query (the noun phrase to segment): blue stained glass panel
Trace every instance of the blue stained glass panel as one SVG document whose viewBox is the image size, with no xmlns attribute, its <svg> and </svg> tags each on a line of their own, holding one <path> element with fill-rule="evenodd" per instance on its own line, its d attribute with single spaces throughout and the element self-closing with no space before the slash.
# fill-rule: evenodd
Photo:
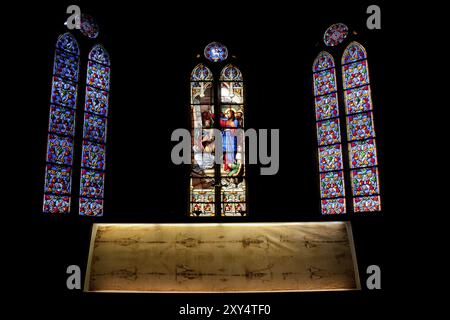
<svg viewBox="0 0 450 320">
<path fill-rule="evenodd" d="M 87 141 L 83 141 L 82 156 L 82 167 L 103 170 L 105 169 L 105 145 Z"/>
<path fill-rule="evenodd" d="M 110 60 L 109 55 L 102 45 L 96 44 L 92 49 L 89 54 L 89 60 L 92 60 L 99 63 L 107 65 L 110 65 Z"/>
<path fill-rule="evenodd" d="M 69 33 L 65 33 L 58 38 L 56 45 L 57 49 L 65 50 L 66 51 L 75 55 L 79 55 L 79 51 L 78 44 L 74 36 Z"/>
<path fill-rule="evenodd" d="M 106 137 L 106 118 L 101 117 L 93 114 L 85 113 L 84 118 L 84 123 L 83 138 L 96 141 L 105 143 Z"/>
<path fill-rule="evenodd" d="M 372 116 L 372 112 L 368 112 L 349 116 L 347 118 L 347 126 L 348 140 L 351 141 L 356 140 L 360 140 L 374 137 L 375 135 Z"/>
<path fill-rule="evenodd" d="M 221 44 L 216 42 L 212 42 L 205 47 L 204 52 L 204 56 L 209 60 L 215 62 L 223 61 L 227 59 L 228 55 L 228 51 L 226 47 L 225 46 Z"/>
<path fill-rule="evenodd" d="M 324 145 L 328 145 L 337 143 L 341 143 L 341 139 L 339 125 L 339 119 L 335 119 L 327 120 L 317 123 L 318 142 L 320 146 Z"/>
<path fill-rule="evenodd" d="M 52 105 L 50 106 L 49 129 L 50 132 L 60 134 L 73 136 L 75 131 L 74 132 L 75 124 L 75 113 L 73 109 L 69 109 L 62 107 Z"/>
<path fill-rule="evenodd" d="M 85 112 L 86 111 L 107 117 L 108 109 L 108 103 L 109 93 L 92 87 L 86 86 Z"/>
<path fill-rule="evenodd" d="M 44 191 L 47 193 L 52 193 L 60 195 L 61 194 L 70 194 L 71 188 L 71 168 L 58 165 L 47 164 L 46 169 L 45 177 L 45 182 Z"/>
<path fill-rule="evenodd" d="M 60 77 L 76 82 L 78 81 L 78 74 L 79 70 L 78 57 L 68 53 L 60 50 L 56 50 L 54 62 L 54 67 L 53 74 Z"/>
<path fill-rule="evenodd" d="M 92 170 L 82 169 L 81 175 L 80 196 L 85 197 L 90 197 L 103 198 L 104 184 L 104 173 Z"/>
<path fill-rule="evenodd" d="M 374 139 L 367 139 L 369 140 L 356 141 L 349 143 L 349 150 L 350 164 L 351 168 L 356 168 L 373 166 L 377 165 L 376 144 Z"/>
<path fill-rule="evenodd" d="M 71 82 L 57 77 L 53 77 L 51 97 L 51 103 L 69 107 L 72 108 L 76 108 L 77 89 L 77 85 Z"/>
<path fill-rule="evenodd" d="M 68 137 L 63 137 L 53 134 L 48 134 L 47 155 L 47 162 L 49 162 L 68 165 L 72 165 L 73 149 L 73 145 L 72 138 Z"/>
<path fill-rule="evenodd" d="M 372 110 L 371 95 L 369 86 L 363 86 L 363 87 L 347 90 L 345 90 L 345 94 L 346 112 L 348 114 L 359 113 L 359 112 Z"/>
</svg>

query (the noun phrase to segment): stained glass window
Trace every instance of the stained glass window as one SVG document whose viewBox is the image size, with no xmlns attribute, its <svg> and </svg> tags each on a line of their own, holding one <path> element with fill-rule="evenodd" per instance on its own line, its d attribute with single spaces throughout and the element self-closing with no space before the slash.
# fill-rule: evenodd
<svg viewBox="0 0 450 320">
<path fill-rule="evenodd" d="M 53 68 L 53 74 L 50 101 L 49 123 L 48 132 L 45 175 L 43 208 L 43 212 L 58 214 L 70 212 L 71 198 L 71 186 L 74 144 L 73 139 L 75 132 L 75 112 L 77 97 L 77 85 L 79 73 L 79 48 L 76 39 L 69 33 L 65 33 L 58 38 L 56 45 Z"/>
<path fill-rule="evenodd" d="M 356 42 L 353 42 L 348 45 L 343 54 L 342 59 L 342 70 L 347 129 L 349 161 L 352 191 L 354 212 L 381 211 L 381 206 L 378 172 L 378 165 L 373 114 L 373 109 L 371 96 L 367 55 L 366 51 L 362 45 Z"/>
<path fill-rule="evenodd" d="M 190 216 L 242 216 L 247 215 L 246 192 L 245 155 L 243 136 L 238 134 L 237 129 L 244 129 L 244 106 L 243 79 L 241 71 L 235 66 L 230 64 L 225 66 L 217 77 L 215 82 L 212 71 L 203 64 L 198 64 L 191 73 L 191 104 L 193 163 L 191 171 L 190 196 Z M 215 164 L 215 132 L 221 134 L 223 159 L 221 164 Z M 218 86 L 219 98 L 214 98 L 214 86 Z"/>
<path fill-rule="evenodd" d="M 327 52 L 323 51 L 318 54 L 313 64 L 313 80 L 315 100 L 315 107 L 318 149 L 321 203 L 321 209 L 323 214 L 341 214 L 346 212 L 344 175 L 343 172 L 342 145 L 339 112 L 337 87 L 334 58 Z"/>
<path fill-rule="evenodd" d="M 332 25 L 325 31 L 324 36 L 324 43 L 328 46 L 335 46 L 343 42 L 346 37 L 347 37 L 348 33 L 348 28 L 345 24 L 341 23 L 337 23 Z"/>
<path fill-rule="evenodd" d="M 221 44 L 216 42 L 212 42 L 206 46 L 204 50 L 204 54 L 206 58 L 207 59 L 214 62 L 220 62 L 226 60 L 228 56 L 228 52 L 227 48 L 223 45 Z"/>
<path fill-rule="evenodd" d="M 223 161 L 220 172 L 221 180 L 221 214 L 224 216 L 241 216 L 246 215 L 247 211 L 246 204 L 246 183 L 245 160 L 245 149 L 244 136 L 238 134 L 237 129 L 245 130 L 243 79 L 241 71 L 235 65 L 229 64 L 222 69 L 219 80 L 220 84 L 220 111 L 219 124 L 222 134 L 222 141 Z"/>
<path fill-rule="evenodd" d="M 104 208 L 104 197 L 106 149 L 107 121 L 109 102 L 110 72 L 110 60 L 109 55 L 102 45 L 97 44 L 91 50 L 88 57 L 89 59 L 87 69 L 86 91 L 83 124 L 83 138 L 82 147 L 80 188 L 79 211 L 79 215 L 94 216 L 102 216 Z"/>
<path fill-rule="evenodd" d="M 214 143 L 214 133 L 212 129 L 215 127 L 215 114 L 214 101 L 213 78 L 211 70 L 203 64 L 198 64 L 193 70 L 191 74 L 191 117 L 192 151 L 192 161 L 190 189 L 190 215 L 195 216 L 216 216 L 215 202 L 216 192 L 216 183 L 214 153 L 215 148 Z"/>
</svg>

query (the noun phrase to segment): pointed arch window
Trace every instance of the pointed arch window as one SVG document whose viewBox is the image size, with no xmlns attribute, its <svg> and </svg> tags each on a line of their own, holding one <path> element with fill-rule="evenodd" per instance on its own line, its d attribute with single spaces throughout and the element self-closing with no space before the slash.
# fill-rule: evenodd
<svg viewBox="0 0 450 320">
<path fill-rule="evenodd" d="M 197 216 L 215 216 L 216 212 L 215 203 L 215 189 L 216 184 L 214 155 L 215 155 L 214 135 L 215 119 L 213 77 L 211 70 L 203 64 L 198 64 L 193 70 L 191 74 L 191 126 L 192 148 L 192 163 L 190 183 L 190 215 Z"/>
<path fill-rule="evenodd" d="M 200 63 L 193 70 L 191 74 L 191 108 L 192 158 L 192 164 L 190 180 L 190 216 L 243 216 L 247 214 L 244 136 L 240 134 L 239 129 L 244 129 L 244 90 L 242 73 L 235 65 L 229 64 L 222 68 L 214 68 L 218 71 L 216 75 L 205 64 Z M 223 55 L 221 59 L 211 60 L 211 50 L 219 47 L 221 52 L 227 52 L 227 48 L 215 42 L 215 46 L 208 45 L 205 51 L 205 58 L 214 62 L 221 62 L 227 58 L 227 54 Z M 220 134 L 222 145 L 222 164 L 216 163 L 216 134 Z"/>
<path fill-rule="evenodd" d="M 333 57 L 327 52 L 323 51 L 318 54 L 313 64 L 313 79 L 315 102 L 315 109 L 318 149 L 321 205 L 321 210 L 323 214 L 340 214 L 346 212 L 345 191 L 342 151 L 342 143 L 340 126 L 338 98 L 335 67 L 335 63 Z"/>
<path fill-rule="evenodd" d="M 71 204 L 72 171 L 75 128 L 75 112 L 77 96 L 79 69 L 79 48 L 76 39 L 69 33 L 65 33 L 58 38 L 55 50 L 51 91 L 49 120 L 46 161 L 44 191 L 43 212 L 48 213 L 69 213 Z"/>
<path fill-rule="evenodd" d="M 237 129 L 244 130 L 244 89 L 242 73 L 236 66 L 229 64 L 221 70 L 219 81 L 220 83 L 220 116 L 219 123 L 222 134 L 223 158 L 223 162 L 220 169 L 220 175 L 221 179 L 220 188 L 221 214 L 225 216 L 239 216 L 246 215 L 246 181 L 245 162 L 244 135 L 238 133 Z"/>
<path fill-rule="evenodd" d="M 381 211 L 381 203 L 379 185 L 377 152 L 373 114 L 373 108 L 370 87 L 369 73 L 366 50 L 362 45 L 357 42 L 351 42 L 344 51 L 342 58 L 342 70 L 347 129 L 347 135 L 349 155 L 349 162 L 353 201 L 353 210 L 356 212 L 377 211 Z"/>
<path fill-rule="evenodd" d="M 106 144 L 107 122 L 109 102 L 110 70 L 110 60 L 109 55 L 102 45 L 96 44 L 89 53 L 88 60 L 84 114 L 81 168 L 79 210 L 79 215 L 96 216 L 103 216 L 104 202 Z"/>
</svg>

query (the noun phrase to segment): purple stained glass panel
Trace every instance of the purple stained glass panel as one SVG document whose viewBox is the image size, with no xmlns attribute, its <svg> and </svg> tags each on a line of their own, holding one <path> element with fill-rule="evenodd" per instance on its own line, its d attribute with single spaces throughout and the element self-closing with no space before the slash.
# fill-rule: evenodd
<svg viewBox="0 0 450 320">
<path fill-rule="evenodd" d="M 99 33 L 99 27 L 94 18 L 91 16 L 87 14 L 83 14 L 81 15 L 80 24 L 80 30 L 83 35 L 89 38 L 93 39 L 97 37 Z"/>
<path fill-rule="evenodd" d="M 322 120 L 336 117 L 339 115 L 338 106 L 337 93 L 332 93 L 332 94 L 316 97 L 315 96 L 316 116 L 316 120 Z"/>
<path fill-rule="evenodd" d="M 347 37 L 348 33 L 348 28 L 345 24 L 341 23 L 337 23 L 332 25 L 325 31 L 324 36 L 324 43 L 328 46 L 335 46 L 343 42 L 346 37 Z"/>
<path fill-rule="evenodd" d="M 345 94 L 346 112 L 348 114 L 352 114 L 372 110 L 371 96 L 370 89 L 368 85 L 362 87 L 348 90 L 345 90 Z"/>
</svg>

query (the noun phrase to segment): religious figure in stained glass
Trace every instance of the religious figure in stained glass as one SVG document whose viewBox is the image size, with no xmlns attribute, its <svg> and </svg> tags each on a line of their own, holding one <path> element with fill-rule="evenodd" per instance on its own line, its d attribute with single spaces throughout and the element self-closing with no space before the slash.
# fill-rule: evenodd
<svg viewBox="0 0 450 320">
<path fill-rule="evenodd" d="M 191 172 L 190 197 L 190 216 L 241 216 L 247 214 L 246 201 L 245 157 L 244 140 L 238 135 L 238 130 L 244 128 L 244 115 L 243 80 L 241 71 L 235 65 L 227 64 L 216 77 L 205 64 L 200 63 L 193 70 L 191 74 L 191 103 L 193 162 Z M 225 47 L 214 42 L 205 48 L 205 56 L 209 61 L 218 62 L 225 60 L 228 54 Z M 222 142 L 221 149 L 223 156 L 222 165 L 215 164 L 216 143 L 216 132 L 220 133 Z M 214 97 L 214 88 L 217 84 L 219 98 Z"/>
</svg>

